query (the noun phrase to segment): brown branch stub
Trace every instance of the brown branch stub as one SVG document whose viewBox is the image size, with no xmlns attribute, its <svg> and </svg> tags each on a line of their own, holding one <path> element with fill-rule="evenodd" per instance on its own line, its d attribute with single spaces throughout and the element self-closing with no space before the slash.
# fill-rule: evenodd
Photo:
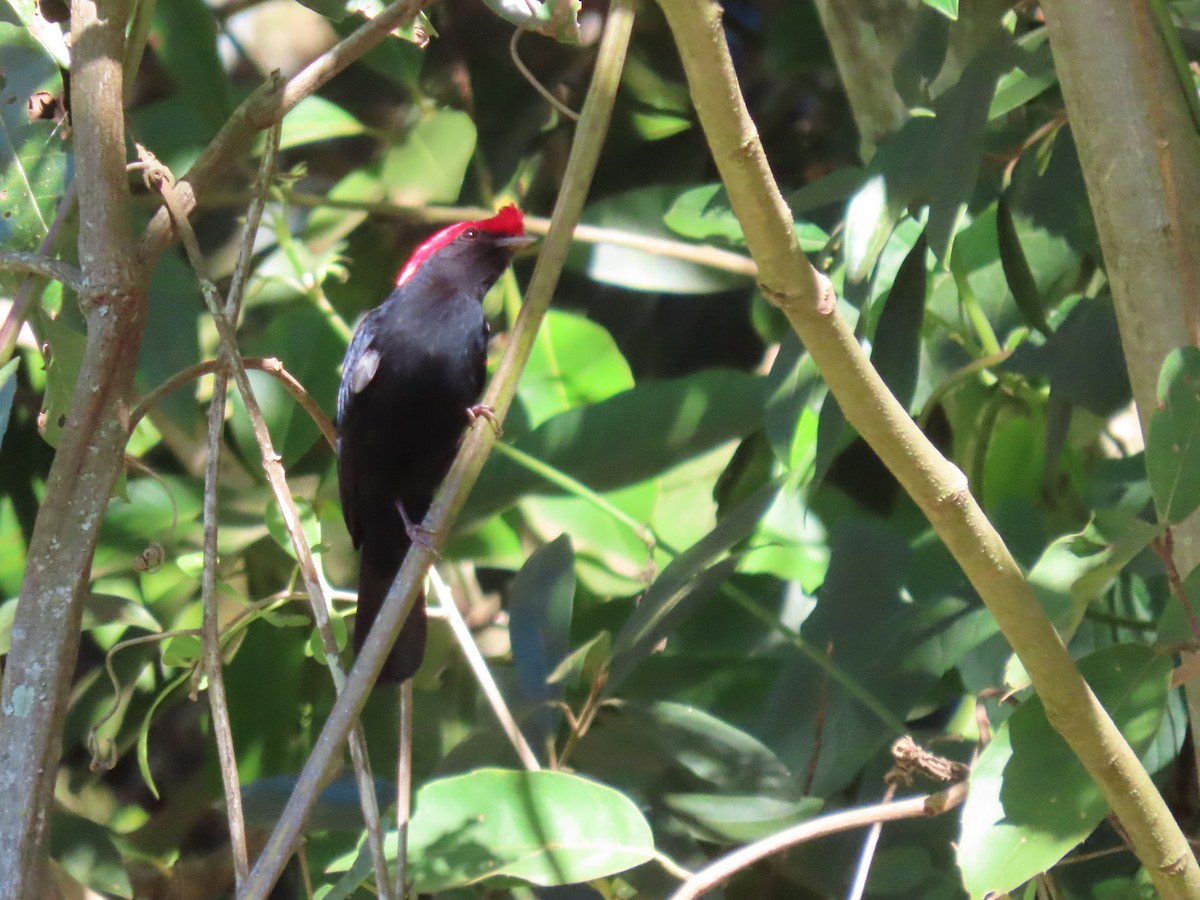
<svg viewBox="0 0 1200 900">
<path fill-rule="evenodd" d="M 967 777 L 970 769 L 965 764 L 945 758 L 924 749 L 908 734 L 894 741 L 891 750 L 895 762 L 893 767 L 885 777 L 885 782 L 892 785 L 912 786 L 915 775 L 920 774 L 937 781 L 944 783 L 956 782 Z"/>
</svg>

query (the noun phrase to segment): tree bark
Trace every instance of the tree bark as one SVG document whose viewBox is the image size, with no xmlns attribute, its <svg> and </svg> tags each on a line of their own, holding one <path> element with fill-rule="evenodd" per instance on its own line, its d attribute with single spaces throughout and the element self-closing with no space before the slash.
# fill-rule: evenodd
<svg viewBox="0 0 1200 900">
<path fill-rule="evenodd" d="M 125 0 L 74 0 L 72 7 L 72 106 L 80 216 L 79 253 L 84 287 L 78 298 L 89 327 L 85 355 L 61 442 L 54 459 L 32 537 L 0 698 L 0 896 L 17 898 L 49 896 L 44 847 L 60 750 L 60 739 L 79 639 L 82 610 L 89 591 L 90 567 L 100 524 L 123 460 L 133 374 L 145 320 L 146 296 L 139 274 L 129 216 L 124 127 L 122 65 L 127 7 Z"/>
</svg>

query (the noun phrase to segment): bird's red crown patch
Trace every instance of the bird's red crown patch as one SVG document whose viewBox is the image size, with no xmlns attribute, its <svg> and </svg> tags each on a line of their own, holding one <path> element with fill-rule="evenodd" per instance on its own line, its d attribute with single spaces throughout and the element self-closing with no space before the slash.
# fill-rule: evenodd
<svg viewBox="0 0 1200 900">
<path fill-rule="evenodd" d="M 403 284 L 413 276 L 429 257 L 453 241 L 463 232 L 472 227 L 495 234 L 507 236 L 520 236 L 524 234 L 523 212 L 516 205 L 508 204 L 495 215 L 485 220 L 459 223 L 447 227 L 433 234 L 418 246 L 398 275 L 395 283 L 397 287 Z"/>
</svg>

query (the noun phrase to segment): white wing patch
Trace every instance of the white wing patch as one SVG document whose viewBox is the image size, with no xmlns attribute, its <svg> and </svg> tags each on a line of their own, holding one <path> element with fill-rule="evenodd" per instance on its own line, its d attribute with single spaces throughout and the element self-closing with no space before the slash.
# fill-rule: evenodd
<svg viewBox="0 0 1200 900">
<path fill-rule="evenodd" d="M 381 359 L 380 353 L 376 349 L 368 348 L 361 356 L 357 362 L 351 375 L 350 386 L 354 395 L 360 393 L 365 389 L 377 372 Z"/>
</svg>

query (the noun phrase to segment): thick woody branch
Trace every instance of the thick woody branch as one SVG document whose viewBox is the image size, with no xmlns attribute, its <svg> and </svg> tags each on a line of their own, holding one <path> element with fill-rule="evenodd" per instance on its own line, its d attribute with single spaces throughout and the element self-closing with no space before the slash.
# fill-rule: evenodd
<svg viewBox="0 0 1200 900">
<path fill-rule="evenodd" d="M 925 513 L 997 621 L 1008 642 L 1020 658 L 1044 704 L 1049 719 L 1100 787 L 1162 897 L 1200 897 L 1200 868 L 1172 816 L 1137 757 L 1087 685 L 1011 554 L 968 490 L 963 474 L 939 453 L 901 407 L 870 364 L 850 329 L 823 295 L 818 278 L 795 242 L 791 217 L 776 184 L 743 100 L 725 38 L 720 5 L 714 0 L 659 0 L 678 45 L 695 105 L 731 201 L 759 269 L 759 279 L 766 298 L 780 307 L 812 356 L 846 416 Z"/>
<path fill-rule="evenodd" d="M 121 0 L 74 0 L 72 7 L 73 72 L 72 91 L 80 220 L 79 247 L 82 275 L 80 302 L 88 321 L 88 340 L 63 437 L 56 453 L 28 551 L 26 572 L 15 618 L 0 703 L 0 897 L 48 897 L 44 844 L 60 750 L 60 738 L 79 638 L 81 617 L 99 525 L 122 464 L 130 390 L 144 322 L 146 297 L 132 248 L 123 125 L 121 64 L 127 8 Z"/>
</svg>

